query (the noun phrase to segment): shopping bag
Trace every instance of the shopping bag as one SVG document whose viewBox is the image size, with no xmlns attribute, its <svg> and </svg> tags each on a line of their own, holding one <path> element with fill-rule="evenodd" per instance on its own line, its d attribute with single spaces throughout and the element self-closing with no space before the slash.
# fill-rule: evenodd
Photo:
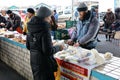
<svg viewBox="0 0 120 80">
<path fill-rule="evenodd" d="M 57 69 L 57 70 L 58 71 L 54 72 L 55 80 L 60 80 L 61 75 L 60 72 L 60 66 L 57 61 L 58 66 Z"/>
<path fill-rule="evenodd" d="M 115 34 L 114 39 L 120 39 L 120 31 L 116 31 Z"/>
</svg>

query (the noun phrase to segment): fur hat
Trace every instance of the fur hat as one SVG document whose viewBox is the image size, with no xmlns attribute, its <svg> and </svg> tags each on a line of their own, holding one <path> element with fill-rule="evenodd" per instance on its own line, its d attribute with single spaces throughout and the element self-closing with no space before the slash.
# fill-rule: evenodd
<svg viewBox="0 0 120 80">
<path fill-rule="evenodd" d="M 13 12 L 11 10 L 7 10 L 6 12 L 7 14 L 11 14 Z"/>
<path fill-rule="evenodd" d="M 34 14 L 35 14 L 35 12 L 33 8 L 29 8 L 28 7 L 27 12 Z"/>
<path fill-rule="evenodd" d="M 37 13 L 36 16 L 38 16 L 40 18 L 44 18 L 50 16 L 52 14 L 51 10 L 46 7 L 43 7 L 43 6 L 39 8 Z"/>
<path fill-rule="evenodd" d="M 83 2 L 81 2 L 78 7 L 78 9 L 77 7 L 78 12 L 89 10 L 88 9 L 87 5 Z"/>
</svg>

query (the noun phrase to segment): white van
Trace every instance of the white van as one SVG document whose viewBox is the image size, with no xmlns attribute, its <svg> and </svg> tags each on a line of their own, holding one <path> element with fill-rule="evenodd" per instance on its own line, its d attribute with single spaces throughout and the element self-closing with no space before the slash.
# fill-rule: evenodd
<svg viewBox="0 0 120 80">
<path fill-rule="evenodd" d="M 64 10 L 58 11 L 58 19 L 64 19 L 69 20 L 72 16 L 72 10 L 68 9 Z"/>
</svg>

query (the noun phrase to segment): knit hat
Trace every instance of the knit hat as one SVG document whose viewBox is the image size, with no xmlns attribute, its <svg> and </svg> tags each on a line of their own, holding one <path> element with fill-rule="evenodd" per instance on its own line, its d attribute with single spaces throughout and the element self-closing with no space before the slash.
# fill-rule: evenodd
<svg viewBox="0 0 120 80">
<path fill-rule="evenodd" d="M 87 5 L 83 2 L 81 2 L 78 7 L 78 9 L 77 7 L 78 12 L 89 10 L 88 9 Z"/>
<path fill-rule="evenodd" d="M 7 10 L 6 12 L 7 14 L 11 14 L 13 12 L 11 10 Z"/>
<path fill-rule="evenodd" d="M 35 12 L 33 8 L 29 8 L 28 7 L 27 12 L 34 14 L 35 14 Z"/>
<path fill-rule="evenodd" d="M 52 14 L 51 10 L 46 7 L 43 7 L 43 6 L 39 8 L 37 13 L 36 16 L 38 16 L 40 18 L 44 18 L 50 16 Z"/>
</svg>

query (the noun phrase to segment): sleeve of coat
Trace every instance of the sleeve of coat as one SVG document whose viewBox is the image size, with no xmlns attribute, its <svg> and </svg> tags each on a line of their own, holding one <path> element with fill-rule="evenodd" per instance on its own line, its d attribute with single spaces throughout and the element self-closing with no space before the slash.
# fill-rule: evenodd
<svg viewBox="0 0 120 80">
<path fill-rule="evenodd" d="M 74 41 L 75 41 L 77 36 L 76 37 L 77 33 L 77 26 L 73 31 L 71 36 L 71 40 Z"/>
<path fill-rule="evenodd" d="M 59 51 L 60 51 L 60 46 L 53 46 L 52 43 L 51 36 L 49 32 L 47 34 L 47 31 L 44 35 L 43 33 L 42 42 L 42 49 L 43 55 L 50 56 L 54 54 Z"/>
<path fill-rule="evenodd" d="M 77 32 L 76 28 L 72 33 L 71 39 L 74 41 L 76 37 Z"/>
<path fill-rule="evenodd" d="M 106 20 L 106 14 L 103 18 L 104 23 Z"/>
<path fill-rule="evenodd" d="M 27 33 L 27 23 L 25 21 L 23 24 L 23 32 Z"/>
<path fill-rule="evenodd" d="M 3 16 L 3 23 L 7 24 L 5 23 L 7 22 L 5 18 Z"/>
<path fill-rule="evenodd" d="M 15 22 L 14 27 L 13 25 L 14 30 L 19 26 L 21 26 L 21 19 L 18 15 L 15 20 Z"/>
<path fill-rule="evenodd" d="M 27 34 L 26 41 L 26 47 L 29 51 L 30 50 L 30 46 L 29 39 L 30 39 L 28 35 L 30 34 Z"/>
</svg>

